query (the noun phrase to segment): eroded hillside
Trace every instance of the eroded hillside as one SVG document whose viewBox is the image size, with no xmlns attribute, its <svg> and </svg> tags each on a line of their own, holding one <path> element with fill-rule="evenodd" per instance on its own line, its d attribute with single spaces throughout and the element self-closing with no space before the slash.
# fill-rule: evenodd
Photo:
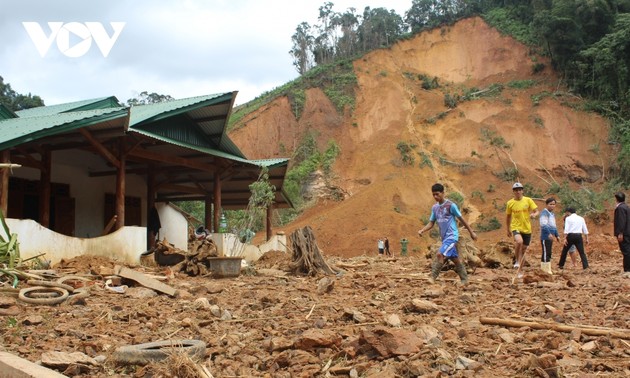
<svg viewBox="0 0 630 378">
<path fill-rule="evenodd" d="M 375 51 L 354 62 L 358 82 L 355 110 L 341 117 L 321 90 L 314 88 L 307 91 L 305 108 L 300 118 L 296 120 L 286 98 L 280 98 L 243 118 L 231 136 L 249 158 L 265 158 L 290 155 L 307 130 L 317 130 L 321 147 L 331 138 L 336 141 L 342 151 L 334 167 L 335 176 L 332 184 L 339 186 L 349 195 L 342 201 L 321 200 L 294 222 L 283 229 L 288 232 L 308 224 L 314 229 L 319 244 L 328 254 L 351 256 L 375 252 L 377 237 L 388 236 L 397 250 L 399 238 L 409 238 L 411 251 L 423 251 L 433 240 L 418 238 L 416 232 L 426 218 L 433 200 L 429 188 L 435 182 L 445 183 L 449 191 L 463 194 L 465 215 L 475 228 L 479 228 L 492 219 L 504 222 L 503 204 L 511 197 L 511 179 L 503 180 L 516 172 L 521 181 L 538 192 L 545 193 L 553 182 L 603 184 L 606 169 L 613 153 L 607 143 L 608 127 L 606 120 L 592 113 L 577 110 L 580 100 L 565 91 L 546 59 L 536 55 L 525 46 L 491 28 L 481 18 L 470 18 L 451 26 L 428 31 L 387 49 Z M 504 234 L 502 230 L 480 233 L 479 247 L 483 248 L 501 239 Z M 412 164 L 406 164 L 398 147 L 402 143 L 411 146 Z M 438 87 L 427 90 L 426 79 L 437 78 Z"/>
</svg>

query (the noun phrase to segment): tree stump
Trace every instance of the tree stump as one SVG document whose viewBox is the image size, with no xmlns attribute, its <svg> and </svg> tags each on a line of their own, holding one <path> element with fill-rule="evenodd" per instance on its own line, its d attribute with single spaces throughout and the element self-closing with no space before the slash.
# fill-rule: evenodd
<svg viewBox="0 0 630 378">
<path fill-rule="evenodd" d="M 290 236 L 292 251 L 292 256 L 291 271 L 295 274 L 304 274 L 314 276 L 321 272 L 325 274 L 336 274 L 339 270 L 336 268 L 329 266 L 323 258 L 314 236 L 311 226 L 307 226 L 302 229 L 295 230 Z"/>
</svg>

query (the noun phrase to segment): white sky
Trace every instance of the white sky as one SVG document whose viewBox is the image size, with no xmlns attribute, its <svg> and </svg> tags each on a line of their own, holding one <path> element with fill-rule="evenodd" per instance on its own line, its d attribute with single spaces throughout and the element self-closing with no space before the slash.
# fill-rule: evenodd
<svg viewBox="0 0 630 378">
<path fill-rule="evenodd" d="M 0 76 L 18 93 L 40 95 L 47 105 L 113 95 L 123 102 L 143 91 L 154 92 L 180 98 L 239 90 L 236 103 L 244 103 L 297 77 L 289 51 L 292 47 L 291 38 L 301 21 L 315 26 L 322 0 L 126 0 L 3 0 L 0 14 Z M 125 22 L 124 27 L 105 58 L 93 38 L 83 43 L 85 54 L 71 58 L 62 53 L 64 34 L 70 36 L 70 49 L 82 41 L 76 34 L 64 33 L 65 25 L 73 22 L 81 24 L 96 22 L 104 25 L 108 39 L 114 33 L 110 22 Z M 352 6 L 360 16 L 365 7 L 393 9 L 402 17 L 411 6 L 412 0 L 331 0 L 335 12 L 343 12 Z M 62 32 L 54 36 L 45 56 L 41 56 L 22 22 L 37 22 L 46 38 L 52 35 L 48 22 L 63 22 Z"/>
</svg>

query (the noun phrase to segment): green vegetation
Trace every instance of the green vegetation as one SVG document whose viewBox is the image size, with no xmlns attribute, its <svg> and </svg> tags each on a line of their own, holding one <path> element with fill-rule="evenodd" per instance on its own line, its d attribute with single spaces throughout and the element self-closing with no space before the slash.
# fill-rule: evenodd
<svg viewBox="0 0 630 378">
<path fill-rule="evenodd" d="M 518 80 L 514 81 L 510 81 L 507 85 L 509 88 L 521 89 L 525 89 L 530 88 L 536 85 L 537 84 L 535 80 Z"/>
<path fill-rule="evenodd" d="M 5 233 L 0 233 L 0 264 L 7 267 L 11 269 L 15 267 L 19 263 L 20 259 L 19 244 L 17 238 L 17 234 L 11 232 L 5 220 L 2 210 L 0 210 L 0 223 L 2 227 L 2 231 Z"/>
<path fill-rule="evenodd" d="M 416 145 L 402 141 L 397 144 L 397 148 L 401 154 L 401 157 L 403 164 L 410 166 L 415 164 L 415 159 L 413 155 L 412 156 L 412 151 L 415 149 Z"/>
<path fill-rule="evenodd" d="M 42 98 L 36 95 L 31 95 L 31 93 L 25 95 L 18 93 L 12 89 L 10 83 L 5 83 L 3 77 L 0 75 L 0 103 L 13 111 L 17 111 L 35 107 L 44 106 L 44 102 Z"/>
<path fill-rule="evenodd" d="M 300 77 L 268 92 L 264 93 L 245 104 L 235 107 L 229 121 L 227 129 L 231 130 L 242 118 L 279 97 L 286 96 L 289 100 L 293 112 L 297 120 L 301 116 L 306 100 L 306 90 L 310 88 L 320 88 L 335 106 L 339 113 L 343 113 L 346 109 L 353 110 L 355 99 L 354 91 L 357 83 L 357 79 L 353 69 L 352 60 L 346 59 L 315 67 Z"/>
<path fill-rule="evenodd" d="M 304 201 L 301 192 L 302 184 L 307 181 L 308 177 L 317 170 L 321 169 L 325 175 L 332 175 L 332 166 L 340 152 L 339 146 L 333 141 L 329 141 L 325 150 L 320 153 L 313 133 L 307 133 L 294 154 L 294 165 L 287 173 L 284 185 L 284 189 L 289 198 L 298 209 L 302 209 L 304 205 Z"/>
<path fill-rule="evenodd" d="M 431 156 L 424 152 L 420 152 L 419 155 L 421 159 L 420 158 L 420 162 L 419 167 L 421 168 L 425 166 L 430 167 L 428 168 L 433 168 L 433 165 L 430 158 L 430 157 Z"/>
<path fill-rule="evenodd" d="M 502 226 L 500 221 L 495 217 L 489 218 L 491 219 L 486 219 L 484 215 L 482 213 L 479 219 L 479 220 L 475 225 L 476 230 L 480 232 L 486 232 L 496 230 L 501 228 Z"/>
<path fill-rule="evenodd" d="M 464 198 L 462 194 L 458 192 L 450 192 L 447 197 L 453 202 L 457 204 L 457 206 L 461 209 L 463 209 L 464 202 Z"/>
<path fill-rule="evenodd" d="M 438 79 L 437 77 L 430 78 L 429 76 L 422 74 L 421 74 L 417 77 L 422 81 L 422 85 L 421 83 L 423 89 L 428 90 L 439 88 L 439 84 Z"/>
<path fill-rule="evenodd" d="M 478 198 L 483 202 L 485 202 L 485 198 L 483 193 L 481 191 L 477 190 L 476 190 L 471 193 L 471 198 Z"/>
<path fill-rule="evenodd" d="M 558 214 L 562 214 L 567 207 L 574 207 L 578 214 L 596 220 L 605 220 L 609 217 L 607 217 L 605 204 L 613 199 L 614 193 L 618 188 L 620 183 L 613 180 L 607 184 L 604 188 L 598 189 L 589 188 L 587 185 L 583 185 L 577 190 L 569 186 L 568 181 L 561 184 L 555 183 L 551 185 L 548 191 L 550 195 L 555 195 L 560 205 L 556 210 Z"/>
</svg>

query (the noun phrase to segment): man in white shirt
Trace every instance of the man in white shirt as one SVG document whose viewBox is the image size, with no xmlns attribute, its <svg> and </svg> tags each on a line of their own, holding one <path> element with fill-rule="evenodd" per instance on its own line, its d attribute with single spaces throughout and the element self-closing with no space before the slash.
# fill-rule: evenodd
<svg viewBox="0 0 630 378">
<path fill-rule="evenodd" d="M 559 263 L 559 269 L 563 269 L 569 250 L 574 244 L 579 253 L 584 271 L 589 268 L 588 261 L 584 249 L 584 241 L 587 245 L 589 243 L 588 236 L 588 230 L 584 218 L 576 214 L 576 210 L 572 207 L 568 207 L 566 211 L 571 214 L 565 218 L 564 229 L 564 247 L 563 247 Z"/>
</svg>

